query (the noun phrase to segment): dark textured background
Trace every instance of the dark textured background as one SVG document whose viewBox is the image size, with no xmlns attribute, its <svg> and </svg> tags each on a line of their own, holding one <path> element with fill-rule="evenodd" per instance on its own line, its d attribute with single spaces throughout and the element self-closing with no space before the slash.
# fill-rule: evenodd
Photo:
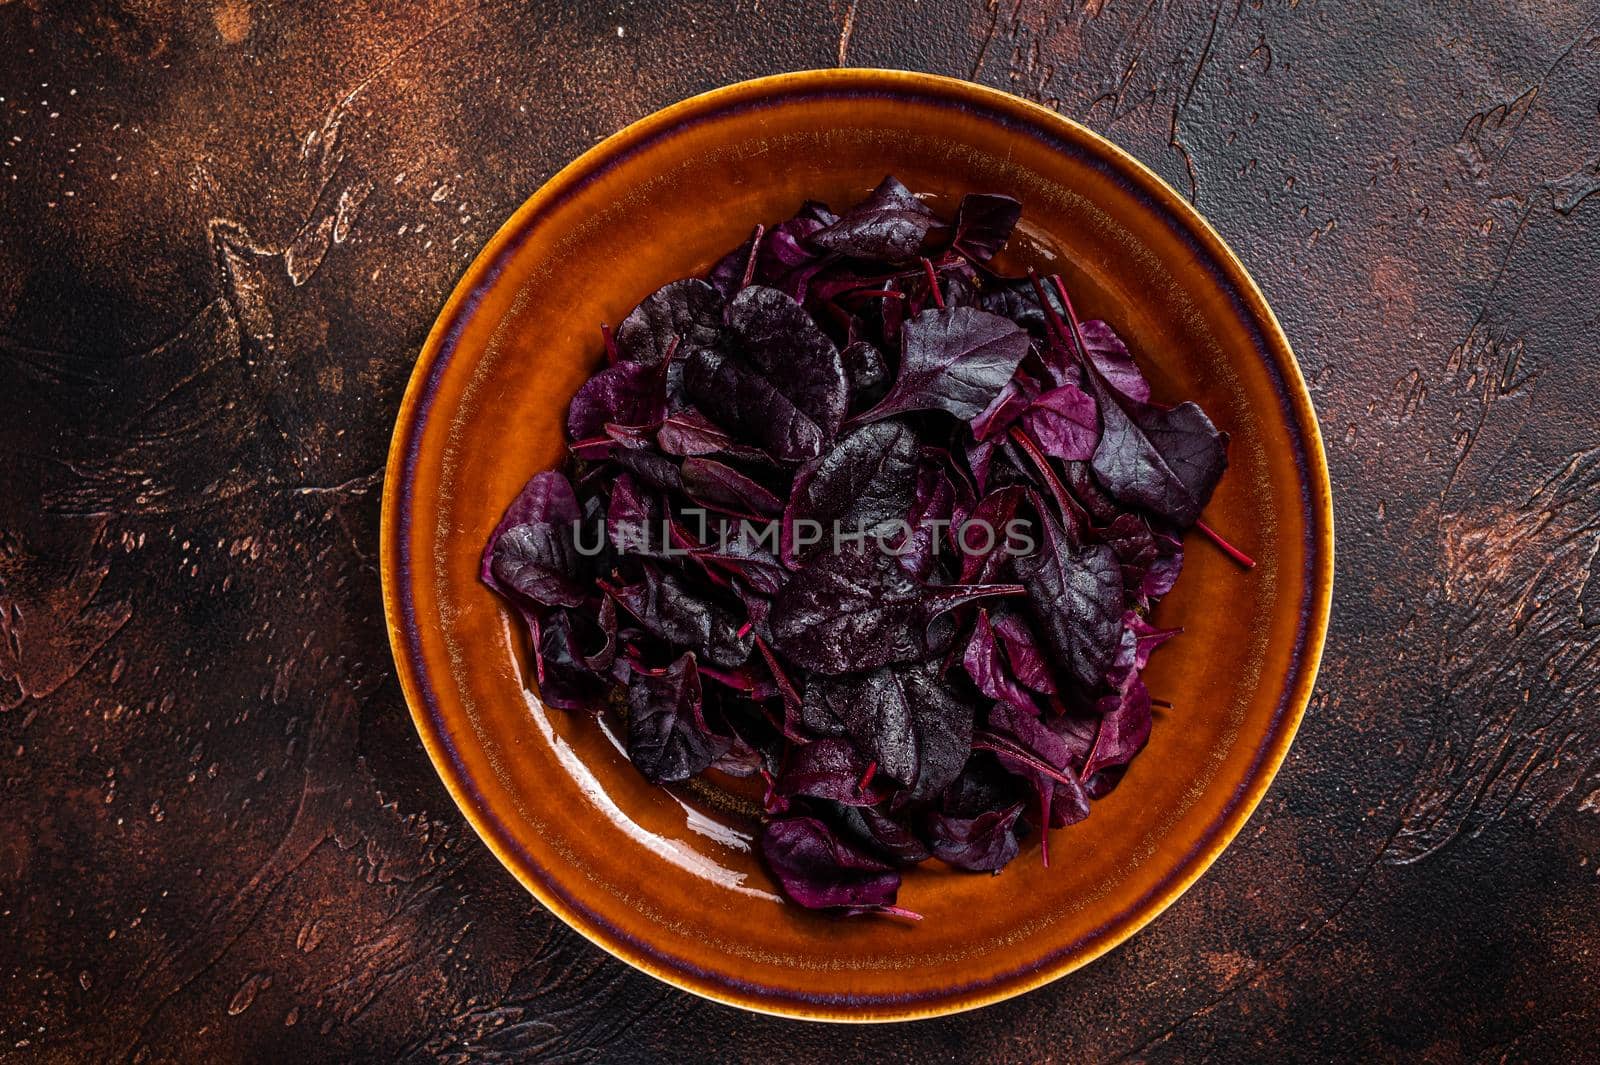
<svg viewBox="0 0 1600 1065">
<path fill-rule="evenodd" d="M 1600 23 L 1591 0 L 1420 3 L 910 0 L 473 3 L 403 0 L 315 5 L 262 0 L 0 0 L 0 1058 L 7 1061 L 650 1060 L 1225 1061 L 1262 1059 L 1595 1060 L 1600 1046 L 1600 660 L 1600 297 Z M 842 62 L 959 74 L 1042 101 L 1110 136 L 1187 193 L 1237 250 L 1281 316 L 1313 390 L 1332 464 L 1340 543 L 1335 613 L 1319 690 L 1283 771 L 1244 833 L 1193 891 L 1125 947 L 1049 988 L 968 1016 L 902 1026 L 845 1029 L 758 1018 L 680 994 L 609 959 L 541 911 L 467 829 L 425 759 L 392 676 L 375 557 L 381 473 L 394 412 L 426 329 L 467 263 L 519 201 L 596 139 L 684 95 L 757 74 Z"/>
</svg>

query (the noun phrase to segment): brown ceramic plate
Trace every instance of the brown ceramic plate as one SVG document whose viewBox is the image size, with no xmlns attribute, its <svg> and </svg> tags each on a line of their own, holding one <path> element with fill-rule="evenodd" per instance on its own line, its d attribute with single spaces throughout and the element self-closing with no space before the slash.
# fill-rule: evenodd
<svg viewBox="0 0 1600 1065">
<path fill-rule="evenodd" d="M 1173 902 L 1234 838 L 1282 762 L 1313 686 L 1327 621 L 1333 564 L 1329 485 L 1313 409 L 1286 339 L 1256 286 L 1216 233 L 1159 178 L 1105 140 L 1056 114 L 997 91 L 916 73 L 838 70 L 764 78 L 696 97 L 629 126 L 566 167 L 516 212 L 467 271 L 427 340 L 397 419 L 383 496 L 382 573 L 389 628 L 403 688 L 427 750 L 460 808 L 498 857 L 548 908 L 607 951 L 676 986 L 751 1010 L 853 1022 L 907 1019 L 973 1008 L 1041 985 L 1113 948 Z M 1156 619 L 1187 632 L 1157 655 L 1146 678 L 1172 704 L 1121 784 L 1083 824 L 1056 833 L 1051 868 L 1041 867 L 1036 841 L 998 877 L 959 874 L 932 864 L 908 873 L 899 900 L 926 920 L 836 919 L 781 902 L 751 845 L 756 822 L 738 801 L 709 790 L 664 790 L 645 783 L 620 752 L 617 737 L 593 718 L 545 708 L 531 689 L 520 628 L 476 577 L 481 548 L 504 508 L 533 473 L 561 463 L 566 402 L 600 360 L 599 323 L 614 323 L 660 283 L 701 272 L 760 222 L 786 218 L 807 197 L 848 205 L 890 172 L 946 209 L 964 190 L 1007 192 L 1025 205 L 1007 267 L 1037 266 L 1066 273 L 1082 313 L 1116 324 L 1163 398 L 1195 398 L 1232 437 L 1231 466 L 1205 516 L 1261 562 L 1249 573 L 1192 538 L 1182 579 Z"/>
</svg>

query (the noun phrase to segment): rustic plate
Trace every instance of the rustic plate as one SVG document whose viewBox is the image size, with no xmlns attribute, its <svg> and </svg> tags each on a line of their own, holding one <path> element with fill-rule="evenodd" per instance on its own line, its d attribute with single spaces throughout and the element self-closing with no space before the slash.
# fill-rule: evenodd
<svg viewBox="0 0 1600 1065">
<path fill-rule="evenodd" d="M 746 1008 L 807 1018 L 872 1022 L 970 1009 L 1036 987 L 1110 950 L 1179 897 L 1239 831 L 1283 759 L 1311 691 L 1325 632 L 1333 570 L 1329 484 L 1312 406 L 1286 339 L 1258 289 L 1216 233 L 1160 179 L 1107 141 L 1058 115 L 1008 95 L 952 80 L 900 72 L 841 70 L 784 75 L 732 86 L 665 109 L 601 143 L 558 174 L 515 213 L 466 272 L 426 342 L 398 416 L 385 482 L 381 541 L 385 606 L 400 679 L 424 744 L 460 808 L 501 861 L 552 911 L 607 951 L 676 986 Z M 1158 718 L 1149 747 L 1086 823 L 1057 833 L 1048 870 L 1032 845 L 996 879 L 929 867 L 908 874 L 899 900 L 927 920 L 835 919 L 782 903 L 752 850 L 753 819 L 737 800 L 705 789 L 666 791 L 643 782 L 596 719 L 545 708 L 530 688 L 519 627 L 476 577 L 486 535 L 529 475 L 562 461 L 564 407 L 600 358 L 598 324 L 617 321 L 658 284 L 702 271 L 760 222 L 785 218 L 807 197 L 849 204 L 889 173 L 945 202 L 967 190 L 1004 191 L 1026 205 L 1013 268 L 1032 264 L 1067 274 L 1082 312 L 1117 324 L 1163 397 L 1194 397 L 1232 437 L 1231 466 L 1206 516 L 1261 562 L 1245 573 L 1201 540 L 1191 539 L 1183 578 L 1156 617 L 1187 632 L 1157 656 L 1147 679 L 1175 708 Z"/>
</svg>

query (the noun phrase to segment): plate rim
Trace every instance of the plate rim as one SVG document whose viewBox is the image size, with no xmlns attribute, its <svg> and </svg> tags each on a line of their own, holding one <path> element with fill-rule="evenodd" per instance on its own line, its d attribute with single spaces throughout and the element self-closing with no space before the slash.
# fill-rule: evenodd
<svg viewBox="0 0 1600 1065">
<path fill-rule="evenodd" d="M 550 177 L 508 217 L 464 271 L 438 314 L 417 357 L 396 416 L 385 468 L 380 519 L 380 576 L 387 633 L 403 697 L 433 767 L 473 831 L 531 895 L 569 927 L 614 957 L 679 989 L 726 1005 L 790 1019 L 853 1023 L 897 1022 L 965 1012 L 1024 994 L 1084 966 L 1125 942 L 1180 898 L 1236 838 L 1277 775 L 1303 719 L 1319 671 L 1330 617 L 1334 571 L 1334 514 L 1324 444 L 1307 386 L 1281 324 L 1247 269 L 1207 219 L 1159 175 L 1105 137 L 1063 115 L 1015 95 L 956 78 L 919 72 L 865 68 L 833 68 L 782 73 L 738 82 L 695 95 L 647 115 L 589 148 Z M 795 998 L 777 1001 L 740 988 L 738 980 L 670 965 L 621 936 L 609 937 L 551 892 L 526 866 L 535 864 L 499 838 L 491 817 L 458 771 L 428 707 L 428 697 L 409 643 L 409 618 L 400 592 L 405 579 L 400 541 L 409 517 L 401 513 L 405 469 L 421 427 L 416 416 L 436 364 L 483 287 L 494 282 L 501 254 L 524 233 L 542 208 L 615 155 L 672 127 L 691 115 L 741 101 L 815 91 L 886 90 L 983 105 L 1062 138 L 1076 141 L 1115 167 L 1141 191 L 1154 199 L 1210 253 L 1260 331 L 1264 350 L 1281 380 L 1289 425 L 1303 440 L 1301 492 L 1308 494 L 1308 595 L 1302 611 L 1298 673 L 1287 687 L 1279 724 L 1260 751 L 1234 802 L 1209 829 L 1210 839 L 1184 857 L 1163 888 L 1110 921 L 1085 948 L 1067 948 L 1043 964 L 989 978 L 975 986 L 942 990 L 915 1004 L 862 995 L 854 1004 L 824 1005 Z"/>
</svg>

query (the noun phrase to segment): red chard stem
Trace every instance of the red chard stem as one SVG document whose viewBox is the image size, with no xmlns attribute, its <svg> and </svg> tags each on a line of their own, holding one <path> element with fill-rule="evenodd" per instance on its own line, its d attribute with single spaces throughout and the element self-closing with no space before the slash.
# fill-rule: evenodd
<svg viewBox="0 0 1600 1065">
<path fill-rule="evenodd" d="M 1257 564 L 1255 560 L 1230 543 L 1203 521 L 1196 521 L 1197 528 L 1221 550 L 1229 557 L 1243 568 L 1252 570 Z"/>
<path fill-rule="evenodd" d="M 697 664 L 697 672 L 701 675 L 718 682 L 733 690 L 746 693 L 754 690 L 754 681 L 746 675 L 731 674 Z"/>
<path fill-rule="evenodd" d="M 603 458 L 609 455 L 614 442 L 611 437 L 603 435 L 572 442 L 568 448 L 578 457 L 586 459 L 596 459 Z"/>
<path fill-rule="evenodd" d="M 1067 337 L 1065 325 L 1048 296 L 1035 271 L 1031 267 L 1028 272 L 1029 279 L 1033 286 L 1053 337 L 1062 346 L 1066 345 Z"/>
<path fill-rule="evenodd" d="M 986 733 L 974 735 L 973 747 L 985 749 L 1002 757 L 1011 759 L 1052 780 L 1069 785 L 1076 783 L 1073 779 L 1001 737 Z"/>
<path fill-rule="evenodd" d="M 1103 732 L 1104 718 L 1096 722 L 1095 737 L 1085 758 L 1084 766 L 1085 772 L 1094 761 Z M 1080 783 L 1087 781 L 1087 772 L 1078 774 Z"/>
<path fill-rule="evenodd" d="M 931 606 L 934 615 L 984 599 L 1027 595 L 1027 590 L 1023 584 L 993 584 L 989 585 L 959 585 L 929 589 L 925 602 Z"/>
<path fill-rule="evenodd" d="M 545 683 L 545 661 L 542 651 L 542 628 L 540 620 L 536 614 L 529 613 L 527 617 L 532 639 L 532 645 L 535 661 L 537 682 L 541 685 Z"/>
<path fill-rule="evenodd" d="M 751 240 L 751 250 L 742 277 L 740 285 L 741 290 L 750 286 L 754 278 L 760 245 L 765 233 L 765 228 L 763 224 L 758 223 L 755 227 Z"/>
<path fill-rule="evenodd" d="M 930 289 L 931 295 L 937 309 L 941 310 L 945 309 L 945 303 L 941 291 L 936 271 L 931 261 L 923 256 L 922 262 Z"/>
<path fill-rule="evenodd" d="M 1088 366 L 1088 355 L 1086 346 L 1081 334 L 1078 318 L 1066 288 L 1059 274 L 1050 276 L 1052 283 L 1065 309 L 1072 337 L 1078 353 L 1084 364 Z"/>
<path fill-rule="evenodd" d="M 756 635 L 754 642 L 766 663 L 774 681 L 785 703 L 797 708 L 802 704 L 801 698 L 773 653 L 761 637 Z"/>
<path fill-rule="evenodd" d="M 1078 528 L 1081 523 L 1079 508 L 1057 476 L 1047 457 L 1029 437 L 1019 427 L 1013 426 L 1010 431 L 1010 436 L 1024 452 L 1039 471 L 1063 515 L 1063 519 L 1071 527 Z"/>
<path fill-rule="evenodd" d="M 1048 869 L 1050 864 L 1049 857 L 1050 809 L 1052 796 L 1046 794 L 1042 788 L 1040 794 L 1041 815 L 1040 824 L 1042 866 Z"/>
</svg>

